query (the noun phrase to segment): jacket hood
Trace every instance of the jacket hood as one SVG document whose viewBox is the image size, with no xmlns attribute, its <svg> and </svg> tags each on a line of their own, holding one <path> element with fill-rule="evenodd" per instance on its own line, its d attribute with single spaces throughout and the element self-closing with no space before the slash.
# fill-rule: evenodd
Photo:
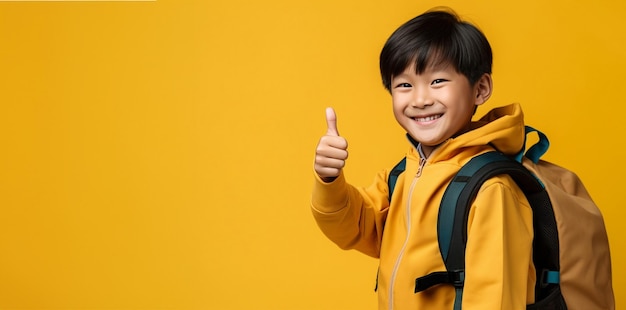
<svg viewBox="0 0 626 310">
<path fill-rule="evenodd" d="M 495 108 L 490 111 L 478 120 L 471 123 L 469 131 L 458 136 L 449 139 L 441 145 L 436 152 L 436 160 L 449 158 L 455 155 L 455 153 L 464 148 L 469 148 L 479 146 L 490 145 L 499 151 L 507 155 L 515 155 L 521 150 L 524 143 L 525 135 L 523 113 L 521 107 L 517 102 L 506 106 Z"/>
</svg>

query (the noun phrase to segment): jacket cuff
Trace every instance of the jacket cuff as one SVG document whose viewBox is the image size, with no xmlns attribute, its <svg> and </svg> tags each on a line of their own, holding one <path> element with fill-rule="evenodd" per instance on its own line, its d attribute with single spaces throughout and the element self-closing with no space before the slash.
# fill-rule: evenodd
<svg viewBox="0 0 626 310">
<path fill-rule="evenodd" d="M 314 172 L 315 180 L 313 188 L 311 201 L 313 210 L 319 213 L 325 214 L 336 213 L 347 206 L 348 196 L 347 184 L 342 171 L 337 178 L 331 182 L 325 182 Z"/>
</svg>

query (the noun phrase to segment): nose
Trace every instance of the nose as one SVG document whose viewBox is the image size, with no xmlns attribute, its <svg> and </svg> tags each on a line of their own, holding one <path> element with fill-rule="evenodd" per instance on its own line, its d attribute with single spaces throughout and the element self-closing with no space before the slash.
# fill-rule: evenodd
<svg viewBox="0 0 626 310">
<path fill-rule="evenodd" d="M 424 87 L 415 90 L 414 97 L 411 103 L 412 107 L 421 109 L 422 108 L 433 105 L 435 103 L 434 102 L 428 89 Z"/>
</svg>

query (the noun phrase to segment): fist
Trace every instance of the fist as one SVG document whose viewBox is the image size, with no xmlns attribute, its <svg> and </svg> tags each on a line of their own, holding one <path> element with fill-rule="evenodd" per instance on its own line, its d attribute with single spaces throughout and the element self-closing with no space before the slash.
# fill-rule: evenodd
<svg viewBox="0 0 626 310">
<path fill-rule="evenodd" d="M 335 112 L 332 108 L 327 108 L 326 112 L 327 132 L 320 140 L 317 146 L 315 159 L 314 168 L 319 177 L 326 182 L 330 182 L 340 175 L 341 170 L 345 166 L 345 162 L 348 156 L 347 148 L 348 146 L 346 139 L 340 136 L 337 129 L 337 124 Z"/>
</svg>

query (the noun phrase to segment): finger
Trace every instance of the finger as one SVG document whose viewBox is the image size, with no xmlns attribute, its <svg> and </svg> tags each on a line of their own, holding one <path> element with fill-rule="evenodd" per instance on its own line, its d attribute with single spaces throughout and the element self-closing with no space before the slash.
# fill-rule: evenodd
<svg viewBox="0 0 626 310">
<path fill-rule="evenodd" d="M 321 148 L 327 148 L 327 147 L 340 149 L 343 150 L 347 150 L 348 146 L 348 143 L 346 139 L 340 136 L 332 136 L 326 135 L 321 138 L 319 143 L 318 145 L 318 149 Z"/>
<path fill-rule="evenodd" d="M 327 131 L 327 135 L 338 136 L 339 136 L 339 134 L 337 128 L 337 121 L 335 112 L 333 108 L 329 106 L 326 110 L 326 114 L 327 126 L 328 127 Z"/>
<path fill-rule="evenodd" d="M 346 162 L 345 160 L 333 158 L 330 158 L 322 156 L 317 156 L 316 159 L 315 164 L 320 168 L 324 168 L 340 170 L 341 169 L 345 166 Z"/>
<path fill-rule="evenodd" d="M 341 172 L 342 168 L 340 167 L 333 167 L 325 166 L 321 164 L 316 164 L 315 166 L 315 170 L 318 175 L 323 179 L 328 178 L 334 178 L 339 176 Z"/>
<path fill-rule="evenodd" d="M 348 153 L 346 149 L 344 148 L 339 148 L 331 146 L 321 146 L 316 149 L 316 155 L 317 155 L 329 158 L 333 158 L 337 159 L 344 160 L 348 158 Z"/>
</svg>

